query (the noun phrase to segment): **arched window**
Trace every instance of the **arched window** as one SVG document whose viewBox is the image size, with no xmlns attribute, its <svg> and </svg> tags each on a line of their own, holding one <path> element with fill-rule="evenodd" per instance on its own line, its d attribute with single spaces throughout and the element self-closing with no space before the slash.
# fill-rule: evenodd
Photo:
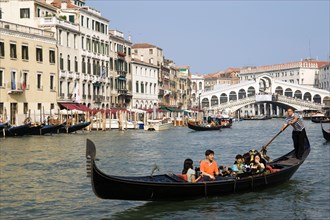
<svg viewBox="0 0 330 220">
<path fill-rule="evenodd" d="M 248 97 L 255 96 L 255 88 L 251 86 L 252 87 L 249 87 L 247 91 L 248 93 Z"/>
<path fill-rule="evenodd" d="M 217 96 L 212 96 L 211 101 L 211 106 L 217 106 L 218 104 L 218 100 Z"/>
<path fill-rule="evenodd" d="M 222 104 L 228 102 L 228 99 L 227 94 L 223 93 L 220 95 L 220 104 Z"/>
<path fill-rule="evenodd" d="M 279 87 L 276 87 L 275 92 L 276 93 L 280 95 L 283 95 L 283 88 L 281 86 L 277 86 Z"/>
<path fill-rule="evenodd" d="M 231 91 L 229 95 L 229 100 L 232 101 L 237 100 L 237 95 L 235 91 Z"/>
<path fill-rule="evenodd" d="M 238 99 L 241 99 L 246 98 L 246 93 L 244 89 L 240 89 L 238 93 Z"/>
<path fill-rule="evenodd" d="M 301 99 L 302 99 L 302 94 L 300 90 L 296 90 L 294 94 L 294 98 Z"/>
<path fill-rule="evenodd" d="M 317 94 L 313 96 L 313 102 L 317 103 L 321 103 L 321 96 L 318 94 Z"/>
<path fill-rule="evenodd" d="M 139 93 L 139 83 L 140 82 L 136 81 L 136 93 Z"/>
<path fill-rule="evenodd" d="M 206 98 L 205 97 L 202 101 L 202 107 L 204 108 L 205 107 L 209 107 L 209 100 Z"/>
<path fill-rule="evenodd" d="M 285 90 L 285 91 L 284 95 L 288 97 L 292 97 L 293 95 L 292 89 L 288 88 Z"/>
</svg>

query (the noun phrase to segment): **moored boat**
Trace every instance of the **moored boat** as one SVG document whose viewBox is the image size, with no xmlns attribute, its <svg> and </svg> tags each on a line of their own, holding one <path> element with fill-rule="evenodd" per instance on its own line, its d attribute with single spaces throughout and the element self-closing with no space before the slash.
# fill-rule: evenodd
<svg viewBox="0 0 330 220">
<path fill-rule="evenodd" d="M 83 123 L 74 124 L 76 125 L 67 126 L 63 126 L 58 129 L 58 132 L 61 133 L 70 133 L 75 132 L 79 130 L 81 130 L 90 125 L 92 123 L 90 122 L 81 122 Z"/>
<path fill-rule="evenodd" d="M 14 126 L 6 125 L 8 126 L 4 128 L 3 132 L 0 132 L 0 137 L 7 137 L 18 136 L 22 136 L 27 134 L 30 126 L 32 124 L 22 124 L 24 125 Z"/>
<path fill-rule="evenodd" d="M 330 141 L 330 128 L 329 131 L 326 131 L 323 127 L 322 123 L 321 122 L 321 127 L 323 135 L 324 138 L 328 141 Z"/>
<path fill-rule="evenodd" d="M 166 119 L 167 120 L 159 120 L 155 119 L 157 120 L 147 120 L 147 124 L 144 125 L 144 130 L 151 130 L 158 131 L 167 130 L 171 128 L 172 126 L 173 128 L 173 123 Z"/>
<path fill-rule="evenodd" d="M 219 196 L 242 192 L 250 192 L 275 186 L 283 183 L 289 180 L 308 156 L 310 152 L 310 145 L 306 136 L 304 145 L 305 151 L 301 159 L 296 159 L 294 150 L 274 160 L 267 164 L 272 168 L 274 168 L 273 172 L 265 172 L 253 175 L 233 177 L 219 177 L 214 181 L 208 181 L 193 183 L 186 182 L 178 175 L 171 173 L 160 175 L 135 177 L 131 176 L 117 176 L 105 174 L 97 167 L 95 159 L 96 153 L 95 145 L 91 140 L 87 139 L 86 149 L 87 167 L 91 180 L 93 191 L 97 197 L 104 199 L 129 200 L 155 201 L 172 200 L 184 200 L 191 199 L 214 196 Z"/>
<path fill-rule="evenodd" d="M 330 123 L 330 117 L 323 116 L 325 117 L 311 117 L 311 121 L 315 123 Z"/>
</svg>

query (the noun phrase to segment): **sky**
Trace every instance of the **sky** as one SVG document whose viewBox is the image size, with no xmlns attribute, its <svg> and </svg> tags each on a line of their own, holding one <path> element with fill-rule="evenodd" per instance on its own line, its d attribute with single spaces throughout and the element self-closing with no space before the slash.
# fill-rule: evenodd
<svg viewBox="0 0 330 220">
<path fill-rule="evenodd" d="M 209 1 L 169 0 L 165 1 L 113 0 L 86 0 L 86 5 L 99 10 L 104 17 L 110 20 L 109 28 L 123 32 L 126 38 L 131 35 L 133 44 L 138 43 L 148 43 L 162 48 L 165 58 L 174 61 L 177 66 L 189 66 L 192 74 L 208 74 L 223 71 L 229 67 L 260 66 L 299 61 L 306 58 L 313 58 L 324 61 L 330 61 L 330 0 L 276 1 L 225 1 L 217 0 Z"/>
</svg>

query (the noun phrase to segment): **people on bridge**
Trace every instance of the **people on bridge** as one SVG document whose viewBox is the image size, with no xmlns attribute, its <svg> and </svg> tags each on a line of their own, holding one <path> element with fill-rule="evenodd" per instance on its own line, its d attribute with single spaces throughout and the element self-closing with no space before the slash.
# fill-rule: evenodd
<svg viewBox="0 0 330 220">
<path fill-rule="evenodd" d="M 216 161 L 214 159 L 214 151 L 210 150 L 206 150 L 205 155 L 206 158 L 200 162 L 200 172 L 202 173 L 204 181 L 205 180 L 215 180 L 215 176 L 218 176 L 219 174 L 218 166 Z"/>
<path fill-rule="evenodd" d="M 306 136 L 306 133 L 305 128 L 298 114 L 294 112 L 293 107 L 292 109 L 291 107 L 287 109 L 287 113 L 286 122 L 282 127 L 281 129 L 282 131 L 288 126 L 286 125 L 291 125 L 293 128 L 292 134 L 292 138 L 294 143 L 295 155 L 297 159 L 301 159 L 303 155 L 304 151 L 304 140 Z"/>
</svg>

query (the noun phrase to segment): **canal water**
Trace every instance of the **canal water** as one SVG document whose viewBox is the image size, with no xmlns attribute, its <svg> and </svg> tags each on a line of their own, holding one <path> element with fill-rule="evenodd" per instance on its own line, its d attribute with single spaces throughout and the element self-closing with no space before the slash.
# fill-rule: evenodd
<svg viewBox="0 0 330 220">
<path fill-rule="evenodd" d="M 218 165 L 231 166 L 237 153 L 241 154 L 251 149 L 259 149 L 272 138 L 280 129 L 284 119 L 274 119 L 265 121 L 247 121 L 235 122 L 231 129 L 225 129 L 218 131 L 195 132 L 186 127 L 178 127 L 167 131 L 157 132 L 148 132 L 141 130 L 118 131 L 114 130 L 104 132 L 96 131 L 68 135 L 64 134 L 49 136 L 32 136 L 0 139 L 0 219 L 190 219 L 194 218 L 215 219 L 330 219 L 330 211 L 330 143 L 323 139 L 320 125 L 308 121 L 304 121 L 311 146 L 311 154 L 289 182 L 277 187 L 256 192 L 231 195 L 223 197 L 204 198 L 182 202 L 145 202 L 133 201 L 101 200 L 93 194 L 89 178 L 86 177 L 85 147 L 87 138 L 93 140 L 97 147 L 98 167 L 106 173 L 117 175 L 150 175 L 153 165 L 157 164 L 161 170 L 156 173 L 164 173 L 168 172 L 181 173 L 184 159 L 191 158 L 196 162 L 204 158 L 204 152 L 208 149 L 214 149 Z M 284 154 L 292 149 L 291 128 L 287 128 L 268 148 L 268 155 L 275 158 Z"/>
</svg>

